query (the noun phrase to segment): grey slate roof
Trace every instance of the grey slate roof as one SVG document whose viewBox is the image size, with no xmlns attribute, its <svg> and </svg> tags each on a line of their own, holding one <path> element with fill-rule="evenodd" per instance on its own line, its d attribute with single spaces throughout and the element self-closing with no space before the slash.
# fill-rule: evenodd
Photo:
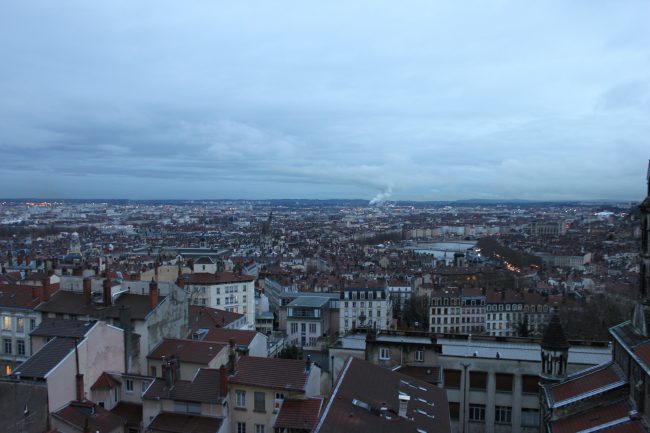
<svg viewBox="0 0 650 433">
<path fill-rule="evenodd" d="M 76 320 L 54 319 L 46 319 L 29 334 L 32 336 L 55 337 L 81 338 L 85 336 L 87 332 L 91 329 L 94 324 L 94 322 Z"/>
<path fill-rule="evenodd" d="M 49 342 L 14 370 L 13 375 L 20 374 L 22 378 L 44 379 L 47 374 L 62 360 L 70 353 L 74 350 L 75 344 L 75 340 L 71 338 L 56 337 Z"/>
</svg>

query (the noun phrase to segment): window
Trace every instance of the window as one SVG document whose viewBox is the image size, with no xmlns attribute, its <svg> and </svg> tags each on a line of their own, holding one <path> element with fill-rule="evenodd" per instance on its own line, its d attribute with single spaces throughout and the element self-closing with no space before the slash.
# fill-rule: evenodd
<svg viewBox="0 0 650 433">
<path fill-rule="evenodd" d="M 150 382 L 146 381 L 142 381 L 141 384 L 141 391 L 143 394 L 146 390 Z"/>
<path fill-rule="evenodd" d="M 151 366 L 150 371 L 151 369 L 151 376 L 156 377 L 156 368 L 155 366 Z"/>
<path fill-rule="evenodd" d="M 18 355 L 24 356 L 25 354 L 25 341 L 23 340 L 17 340 L 17 351 Z"/>
<path fill-rule="evenodd" d="M 521 427 L 537 427 L 539 424 L 539 413 L 537 409 L 532 409 L 522 408 L 521 413 Z"/>
<path fill-rule="evenodd" d="M 460 406 L 458 402 L 449 402 L 449 405 L 450 419 L 454 420 L 458 420 L 459 418 L 459 412 Z"/>
<path fill-rule="evenodd" d="M 9 316 L 2 316 L 2 330 L 6 330 L 10 331 L 11 329 L 11 317 Z"/>
<path fill-rule="evenodd" d="M 539 380 L 538 376 L 532 375 L 522 375 L 522 393 L 529 394 L 537 394 L 539 390 L 539 386 L 538 384 Z"/>
<path fill-rule="evenodd" d="M 237 425 L 237 433 L 246 433 L 246 423 L 244 422 L 238 422 Z"/>
<path fill-rule="evenodd" d="M 383 360 L 387 360 L 390 359 L 390 353 L 389 348 L 382 347 L 380 350 L 379 359 Z"/>
<path fill-rule="evenodd" d="M 126 392 L 132 392 L 133 390 L 133 380 L 129 379 L 126 379 Z"/>
<path fill-rule="evenodd" d="M 470 371 L 470 389 L 485 390 L 487 383 L 487 373 L 483 372 Z"/>
<path fill-rule="evenodd" d="M 11 354 L 12 352 L 12 340 L 10 339 L 3 339 L 4 353 L 7 354 Z"/>
<path fill-rule="evenodd" d="M 511 424 L 512 408 L 507 406 L 495 406 L 495 422 L 502 424 Z"/>
<path fill-rule="evenodd" d="M 460 388 L 461 374 L 460 370 L 448 369 L 444 369 L 444 382 L 445 388 Z"/>
<path fill-rule="evenodd" d="M 30 319 L 30 330 L 34 330 L 36 326 L 36 320 L 34 319 Z"/>
<path fill-rule="evenodd" d="M 25 319 L 22 317 L 17 317 L 16 320 L 16 332 L 21 333 L 25 332 L 24 331 Z"/>
<path fill-rule="evenodd" d="M 246 392 L 242 390 L 236 390 L 236 407 L 239 408 L 244 408 L 246 407 L 246 403 L 245 399 L 246 395 Z"/>
<path fill-rule="evenodd" d="M 255 433 L 265 433 L 265 426 L 262 424 L 255 424 Z"/>
<path fill-rule="evenodd" d="M 500 373 L 496 373 L 496 391 L 509 392 L 513 391 L 512 390 L 513 378 L 513 374 Z"/>
<path fill-rule="evenodd" d="M 115 387 L 114 390 L 114 402 L 118 402 L 119 400 L 119 387 Z"/>
<path fill-rule="evenodd" d="M 417 350 L 415 354 L 415 360 L 421 362 L 425 361 L 424 360 L 424 351 L 422 350 Z"/>
<path fill-rule="evenodd" d="M 283 400 L 284 398 L 284 394 L 282 393 L 275 393 L 275 399 L 278 400 Z"/>
<path fill-rule="evenodd" d="M 261 412 L 265 412 L 265 393 L 263 392 L 255 392 L 254 395 L 254 410 L 257 411 Z"/>
<path fill-rule="evenodd" d="M 293 334 L 298 332 L 298 324 L 296 323 L 291 323 L 291 333 Z"/>
<path fill-rule="evenodd" d="M 474 404 L 470 404 L 469 407 L 469 418 L 468 416 L 469 421 L 482 422 L 485 420 L 485 405 Z"/>
<path fill-rule="evenodd" d="M 317 327 L 315 323 L 311 323 L 310 325 L 309 323 L 309 332 L 313 334 L 315 334 L 317 331 Z"/>
</svg>

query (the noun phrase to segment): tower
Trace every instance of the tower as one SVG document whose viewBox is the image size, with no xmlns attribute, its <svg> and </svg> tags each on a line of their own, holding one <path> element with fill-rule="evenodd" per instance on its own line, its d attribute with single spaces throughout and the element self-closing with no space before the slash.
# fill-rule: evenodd
<svg viewBox="0 0 650 433">
<path fill-rule="evenodd" d="M 545 331 L 541 344 L 541 372 L 540 377 L 544 383 L 559 381 L 567 376 L 566 367 L 567 367 L 569 344 L 567 340 L 558 315 L 554 313 L 552 318 Z"/>
<path fill-rule="evenodd" d="M 68 253 L 71 254 L 80 254 L 81 252 L 81 245 L 79 235 L 77 232 L 73 232 L 70 237 L 70 244 Z"/>
<path fill-rule="evenodd" d="M 650 320 L 650 161 L 649 163 L 647 177 L 647 194 L 645 199 L 640 205 L 641 239 L 641 250 L 639 255 L 640 269 L 640 299 L 635 308 L 632 321 L 635 330 L 638 334 L 649 337 L 648 329 Z"/>
</svg>

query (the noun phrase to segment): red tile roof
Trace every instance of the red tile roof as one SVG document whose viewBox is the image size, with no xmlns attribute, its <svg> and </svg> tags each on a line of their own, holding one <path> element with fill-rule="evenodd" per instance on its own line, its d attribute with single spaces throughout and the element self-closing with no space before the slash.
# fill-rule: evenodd
<svg viewBox="0 0 650 433">
<path fill-rule="evenodd" d="M 246 346 L 250 345 L 257 334 L 258 331 L 229 329 L 221 328 L 217 328 L 213 329 L 210 329 L 202 341 L 227 342 L 232 338 L 236 344 Z"/>
<path fill-rule="evenodd" d="M 203 341 L 183 339 L 165 339 L 147 355 L 147 359 L 162 359 L 162 357 L 168 358 L 172 356 L 176 356 L 180 359 L 181 363 L 184 362 L 204 365 L 208 365 L 212 360 L 220 354 L 222 350 L 226 350 L 228 344 L 210 341 Z"/>
<path fill-rule="evenodd" d="M 111 389 L 119 386 L 120 385 L 119 381 L 118 381 L 105 372 L 103 372 L 91 387 L 91 390 L 107 389 Z"/>
<path fill-rule="evenodd" d="M 171 413 L 163 412 L 158 414 L 149 426 L 147 432 L 156 433 L 162 432 L 167 433 L 213 433 L 219 431 L 222 425 L 223 419 L 219 418 L 201 416 L 176 413 Z"/>
<path fill-rule="evenodd" d="M 633 348 L 633 352 L 647 365 L 645 366 L 650 366 L 650 341 L 643 343 Z"/>
<path fill-rule="evenodd" d="M 233 312 L 229 312 L 224 310 L 202 306 L 193 305 L 189 305 L 188 309 L 189 313 L 189 325 L 193 333 L 200 328 L 210 329 L 217 327 L 224 327 L 244 316 L 245 315 Z"/>
<path fill-rule="evenodd" d="M 4 284 L 0 286 L 0 307 L 15 308 L 32 309 L 38 305 L 40 301 L 34 286 L 20 285 Z"/>
<path fill-rule="evenodd" d="M 117 430 L 123 430 L 126 420 L 119 416 L 114 414 L 91 402 L 81 402 L 73 401 L 63 408 L 51 414 L 52 418 L 53 417 L 75 426 L 79 431 L 83 431 L 86 420 L 87 418 L 90 431 L 96 431 L 107 432 Z"/>
<path fill-rule="evenodd" d="M 551 429 L 552 433 L 571 433 L 588 429 L 602 425 L 618 419 L 627 417 L 630 410 L 629 404 L 625 401 L 620 401 L 604 407 L 594 407 L 589 410 L 563 419 L 555 422 L 551 423 Z"/>
<path fill-rule="evenodd" d="M 623 380 L 621 373 L 614 364 L 609 364 L 603 368 L 595 369 L 587 373 L 568 380 L 550 388 L 552 397 L 555 402 L 566 400 L 598 389 L 610 385 L 612 385 Z"/>
<path fill-rule="evenodd" d="M 235 375 L 230 377 L 229 381 L 234 384 L 238 384 L 283 390 L 304 391 L 306 386 L 309 374 L 306 370 L 306 361 L 275 358 L 269 358 L 242 356 L 237 362 Z"/>
<path fill-rule="evenodd" d="M 318 420 L 320 412 L 323 406 L 323 398 L 312 398 L 308 399 L 285 399 L 282 404 L 280 411 L 275 421 L 274 428 L 298 429 L 302 429 L 310 431 L 314 428 Z"/>
</svg>

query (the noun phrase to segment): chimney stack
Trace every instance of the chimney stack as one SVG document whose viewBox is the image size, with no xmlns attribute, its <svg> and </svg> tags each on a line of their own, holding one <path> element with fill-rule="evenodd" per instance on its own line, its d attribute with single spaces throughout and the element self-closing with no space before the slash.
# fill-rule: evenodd
<svg viewBox="0 0 650 433">
<path fill-rule="evenodd" d="M 91 279 L 87 277 L 83 279 L 83 297 L 85 305 L 90 305 L 92 301 Z"/>
<path fill-rule="evenodd" d="M 49 300 L 50 292 L 50 279 L 46 277 L 41 280 L 42 288 L 41 293 L 41 297 L 40 302 L 44 302 Z"/>
<path fill-rule="evenodd" d="M 410 400 L 410 396 L 403 394 L 399 394 L 399 409 L 398 413 L 399 417 L 403 418 L 407 418 L 407 413 L 408 403 Z"/>
<path fill-rule="evenodd" d="M 111 305 L 111 284 L 110 279 L 107 278 L 103 280 L 103 303 L 106 307 L 107 306 Z"/>
<path fill-rule="evenodd" d="M 158 304 L 159 300 L 158 283 L 152 279 L 152 280 L 149 284 L 149 290 L 150 310 L 154 310 Z"/>
<path fill-rule="evenodd" d="M 132 336 L 131 317 L 130 308 L 126 306 L 122 305 L 119 311 L 120 326 L 123 330 L 124 352 L 124 369 L 125 373 L 129 373 L 131 370 L 131 361 Z"/>
<path fill-rule="evenodd" d="M 228 390 L 228 382 L 227 371 L 226 366 L 222 364 L 219 370 L 219 395 L 222 397 L 226 397 Z"/>
<path fill-rule="evenodd" d="M 235 373 L 236 352 L 235 351 L 235 342 L 233 338 L 229 338 L 229 352 L 228 359 L 229 357 L 228 365 L 229 375 L 234 375 Z"/>
<path fill-rule="evenodd" d="M 76 400 L 80 402 L 84 400 L 84 375 L 82 374 L 76 374 L 75 380 L 76 386 Z"/>
</svg>

